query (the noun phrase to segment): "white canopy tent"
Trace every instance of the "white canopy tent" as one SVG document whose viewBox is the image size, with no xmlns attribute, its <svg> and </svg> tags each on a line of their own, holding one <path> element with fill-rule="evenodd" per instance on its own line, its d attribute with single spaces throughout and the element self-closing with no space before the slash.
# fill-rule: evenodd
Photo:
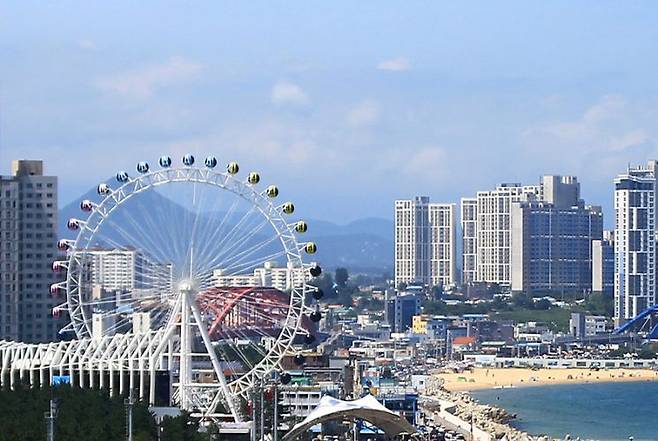
<svg viewBox="0 0 658 441">
<path fill-rule="evenodd" d="M 283 441 L 290 441 L 298 437 L 315 425 L 332 420 L 358 419 L 366 421 L 381 429 L 389 436 L 396 436 L 402 433 L 412 433 L 416 432 L 415 428 L 403 417 L 388 409 L 380 403 L 371 395 L 352 401 L 344 401 L 325 395 L 321 399 L 317 407 L 300 423 L 296 425 L 283 437 Z"/>
</svg>

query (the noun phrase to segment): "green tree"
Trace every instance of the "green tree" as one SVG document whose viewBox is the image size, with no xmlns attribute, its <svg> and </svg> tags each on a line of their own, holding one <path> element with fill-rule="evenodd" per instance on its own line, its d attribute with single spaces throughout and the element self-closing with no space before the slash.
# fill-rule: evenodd
<svg viewBox="0 0 658 441">
<path fill-rule="evenodd" d="M 343 288 L 347 286 L 347 283 L 349 278 L 349 274 L 347 269 L 346 268 L 338 267 L 335 271 L 335 281 L 339 288 Z"/>
<path fill-rule="evenodd" d="M 442 298 L 444 290 L 442 284 L 438 284 L 438 285 L 433 286 L 431 291 L 432 293 L 432 298 L 436 300 L 440 300 Z"/>
<path fill-rule="evenodd" d="M 205 441 L 209 439 L 208 434 L 202 433 L 199 432 L 199 423 L 197 419 L 191 417 L 188 412 L 183 411 L 178 417 L 165 417 L 162 422 L 161 426 L 162 430 L 161 441 Z"/>
</svg>

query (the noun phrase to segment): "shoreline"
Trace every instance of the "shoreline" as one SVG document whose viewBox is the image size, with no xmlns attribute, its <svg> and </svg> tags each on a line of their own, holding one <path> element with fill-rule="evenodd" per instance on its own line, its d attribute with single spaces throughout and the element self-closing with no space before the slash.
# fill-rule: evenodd
<svg viewBox="0 0 658 441">
<path fill-rule="evenodd" d="M 530 368 L 475 368 L 471 370 L 458 373 L 438 373 L 433 375 L 441 384 L 442 388 L 451 392 L 467 392 L 481 390 L 572 384 L 590 384 L 616 382 L 658 381 L 658 371 L 647 369 L 602 369 L 598 371 L 578 368 L 554 368 L 534 370 Z"/>
<path fill-rule="evenodd" d="M 528 368 L 508 368 L 494 369 L 478 368 L 471 372 L 432 374 L 428 380 L 426 395 L 433 400 L 441 403 L 444 413 L 440 412 L 429 403 L 423 406 L 427 412 L 435 414 L 439 417 L 448 418 L 447 412 L 462 421 L 462 426 L 468 426 L 472 422 L 478 431 L 473 438 L 477 441 L 493 441 L 505 438 L 509 441 L 561 441 L 559 439 L 540 434 L 532 434 L 514 426 L 517 415 L 496 404 L 486 404 L 470 393 L 481 390 L 491 390 L 497 387 L 490 385 L 491 379 L 504 378 L 508 381 L 512 378 L 512 388 L 523 388 L 571 384 L 576 385 L 652 381 L 658 381 L 658 371 L 647 369 L 612 369 L 596 371 L 575 368 L 554 368 L 539 370 Z M 469 376 L 480 379 L 480 383 L 464 381 L 455 382 L 445 381 L 459 377 Z M 537 381 L 527 381 L 528 375 L 536 377 Z"/>
</svg>

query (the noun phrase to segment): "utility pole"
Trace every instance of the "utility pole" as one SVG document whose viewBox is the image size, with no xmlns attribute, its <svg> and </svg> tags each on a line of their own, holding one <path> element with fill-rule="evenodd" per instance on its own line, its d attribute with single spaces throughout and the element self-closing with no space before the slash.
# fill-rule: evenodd
<svg viewBox="0 0 658 441">
<path fill-rule="evenodd" d="M 55 403 L 52 398 L 49 402 L 49 411 L 44 414 L 47 426 L 47 441 L 55 441 L 54 432 L 54 421 L 56 414 L 56 408 Z"/>
<path fill-rule="evenodd" d="M 273 441 L 278 441 L 278 390 L 277 383 L 275 380 L 273 387 Z"/>
<path fill-rule="evenodd" d="M 265 437 L 264 424 L 265 418 L 264 395 L 264 387 L 262 381 L 261 381 L 259 390 L 260 396 L 260 440 L 264 441 Z"/>
<path fill-rule="evenodd" d="M 133 391 L 134 390 L 130 389 L 129 396 L 124 402 L 126 407 L 126 433 L 127 441 L 133 441 L 133 407 L 134 403 L 133 396 Z"/>
<path fill-rule="evenodd" d="M 251 441 L 257 441 L 257 437 L 256 432 L 257 432 L 256 421 L 256 393 L 254 390 L 251 395 L 252 395 L 251 404 L 252 402 L 251 417 Z"/>
</svg>

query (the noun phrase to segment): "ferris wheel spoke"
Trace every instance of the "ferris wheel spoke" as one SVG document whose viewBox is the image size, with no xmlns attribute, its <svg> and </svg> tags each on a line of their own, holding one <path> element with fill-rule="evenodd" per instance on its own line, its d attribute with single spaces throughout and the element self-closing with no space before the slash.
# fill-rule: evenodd
<svg viewBox="0 0 658 441">
<path fill-rule="evenodd" d="M 266 262 L 274 260 L 287 254 L 287 250 L 281 250 L 269 255 L 253 259 L 251 261 L 237 262 L 226 268 L 222 268 L 222 276 L 230 277 L 235 275 L 242 274 L 249 269 L 253 269 Z M 209 271 L 197 276 L 197 279 L 203 282 L 212 281 L 214 274 Z"/>
<path fill-rule="evenodd" d="M 212 258 L 205 263 L 203 267 L 198 270 L 197 273 L 201 273 L 212 270 L 214 266 L 228 255 L 232 251 L 238 249 L 243 244 L 248 243 L 249 240 L 257 234 L 269 223 L 265 220 L 245 234 L 241 238 L 241 240 L 236 240 L 229 246 L 219 250 L 215 256 L 207 256 Z"/>
<path fill-rule="evenodd" d="M 128 232 L 122 227 L 110 219 L 105 221 L 118 232 L 121 234 L 121 237 L 128 241 L 127 243 L 123 243 L 111 237 L 107 233 L 100 231 L 96 233 L 96 237 L 103 238 L 111 245 L 120 250 L 126 251 L 133 248 L 137 251 L 145 252 L 154 250 L 156 255 L 152 256 L 157 259 L 163 258 L 160 251 L 157 247 L 151 246 L 144 242 Z M 141 236 L 147 238 L 149 236 Z"/>
<path fill-rule="evenodd" d="M 233 215 L 237 209 L 240 201 L 236 198 L 225 215 L 224 215 L 216 228 L 208 228 L 210 235 L 207 239 L 202 241 L 201 248 L 198 254 L 200 259 L 198 261 L 203 262 L 212 256 L 212 254 L 218 250 L 221 243 L 221 238 L 226 237 L 229 226 L 229 223 Z"/>
<path fill-rule="evenodd" d="M 256 208 L 252 206 L 230 230 L 222 237 L 220 239 L 216 245 L 214 250 L 223 250 L 224 247 L 228 245 L 225 244 L 230 244 L 241 231 L 242 226 L 247 222 L 254 219 L 251 215 Z"/>
<path fill-rule="evenodd" d="M 276 252 L 262 258 L 257 258 L 250 261 L 235 263 L 225 269 L 226 275 L 231 276 L 241 273 L 249 269 L 253 269 L 258 265 L 265 262 L 274 260 L 287 254 L 287 250 L 282 250 L 277 252 Z"/>
<path fill-rule="evenodd" d="M 214 257 L 203 269 L 207 271 L 214 269 L 213 266 L 217 265 L 220 269 L 224 265 L 226 260 L 231 260 L 240 256 L 257 250 L 279 238 L 278 234 L 264 240 L 238 253 L 238 251 L 263 229 L 263 228 L 270 223 L 267 220 L 262 222 L 256 227 L 252 229 L 242 237 L 240 241 L 236 241 L 231 245 L 223 250 Z M 230 253 L 235 253 L 232 257 Z"/>
<path fill-rule="evenodd" d="M 171 242 L 167 240 L 159 240 L 163 222 L 158 222 L 158 219 L 154 219 L 155 210 L 151 206 L 147 207 L 138 207 L 141 216 L 134 216 L 131 210 L 124 210 L 128 221 L 135 231 L 136 234 L 144 239 L 145 244 L 149 247 L 142 250 L 164 261 L 166 261 L 168 255 L 172 255 L 168 251 Z M 155 203 L 156 207 L 159 205 Z"/>
<path fill-rule="evenodd" d="M 253 245 L 246 249 L 241 251 L 234 254 L 222 261 L 218 264 L 218 268 L 230 267 L 232 265 L 236 265 L 248 258 L 253 254 L 261 250 L 271 244 L 277 241 L 279 238 L 278 233 L 272 236 L 265 239 L 258 243 Z M 263 265 L 267 260 L 263 260 Z"/>
<path fill-rule="evenodd" d="M 157 250 L 161 263 L 169 263 L 173 265 L 175 263 L 170 261 L 172 256 L 178 255 L 175 249 L 179 241 L 170 239 L 178 237 L 172 229 L 173 222 L 165 220 L 174 217 L 172 213 L 167 213 L 159 204 L 155 204 L 152 210 L 141 210 L 147 212 L 144 218 L 147 232 L 143 233 L 153 237 L 152 243 L 157 240 Z"/>
<path fill-rule="evenodd" d="M 197 189 L 198 184 L 194 181 L 192 184 L 192 205 L 193 209 L 192 214 L 191 231 L 190 231 L 188 251 L 186 254 L 186 258 L 184 262 L 183 268 L 189 268 L 188 273 L 190 278 L 193 278 L 194 271 L 193 268 L 195 260 L 195 249 L 198 245 L 196 239 L 197 239 L 196 235 L 202 206 L 204 206 L 203 201 L 204 192 Z"/>
<path fill-rule="evenodd" d="M 105 221 L 118 232 L 122 235 L 123 238 L 127 240 L 127 244 L 124 244 L 123 248 L 129 247 L 133 247 L 137 250 L 140 251 L 153 253 L 155 258 L 159 259 L 166 258 L 162 253 L 161 249 L 153 241 L 153 240 L 149 234 L 142 234 L 140 239 L 139 235 L 132 234 L 116 222 L 110 218 Z"/>
<path fill-rule="evenodd" d="M 257 362 L 255 363 L 249 360 L 249 357 L 245 353 L 240 347 L 241 345 L 237 343 L 229 344 L 229 346 L 241 359 L 249 370 L 253 369 Z M 240 340 L 249 342 L 249 346 L 261 357 L 265 355 L 263 351 L 255 344 L 242 332 L 238 329 L 231 328 L 226 331 L 238 335 Z M 234 340 L 228 336 L 227 340 Z"/>
</svg>

